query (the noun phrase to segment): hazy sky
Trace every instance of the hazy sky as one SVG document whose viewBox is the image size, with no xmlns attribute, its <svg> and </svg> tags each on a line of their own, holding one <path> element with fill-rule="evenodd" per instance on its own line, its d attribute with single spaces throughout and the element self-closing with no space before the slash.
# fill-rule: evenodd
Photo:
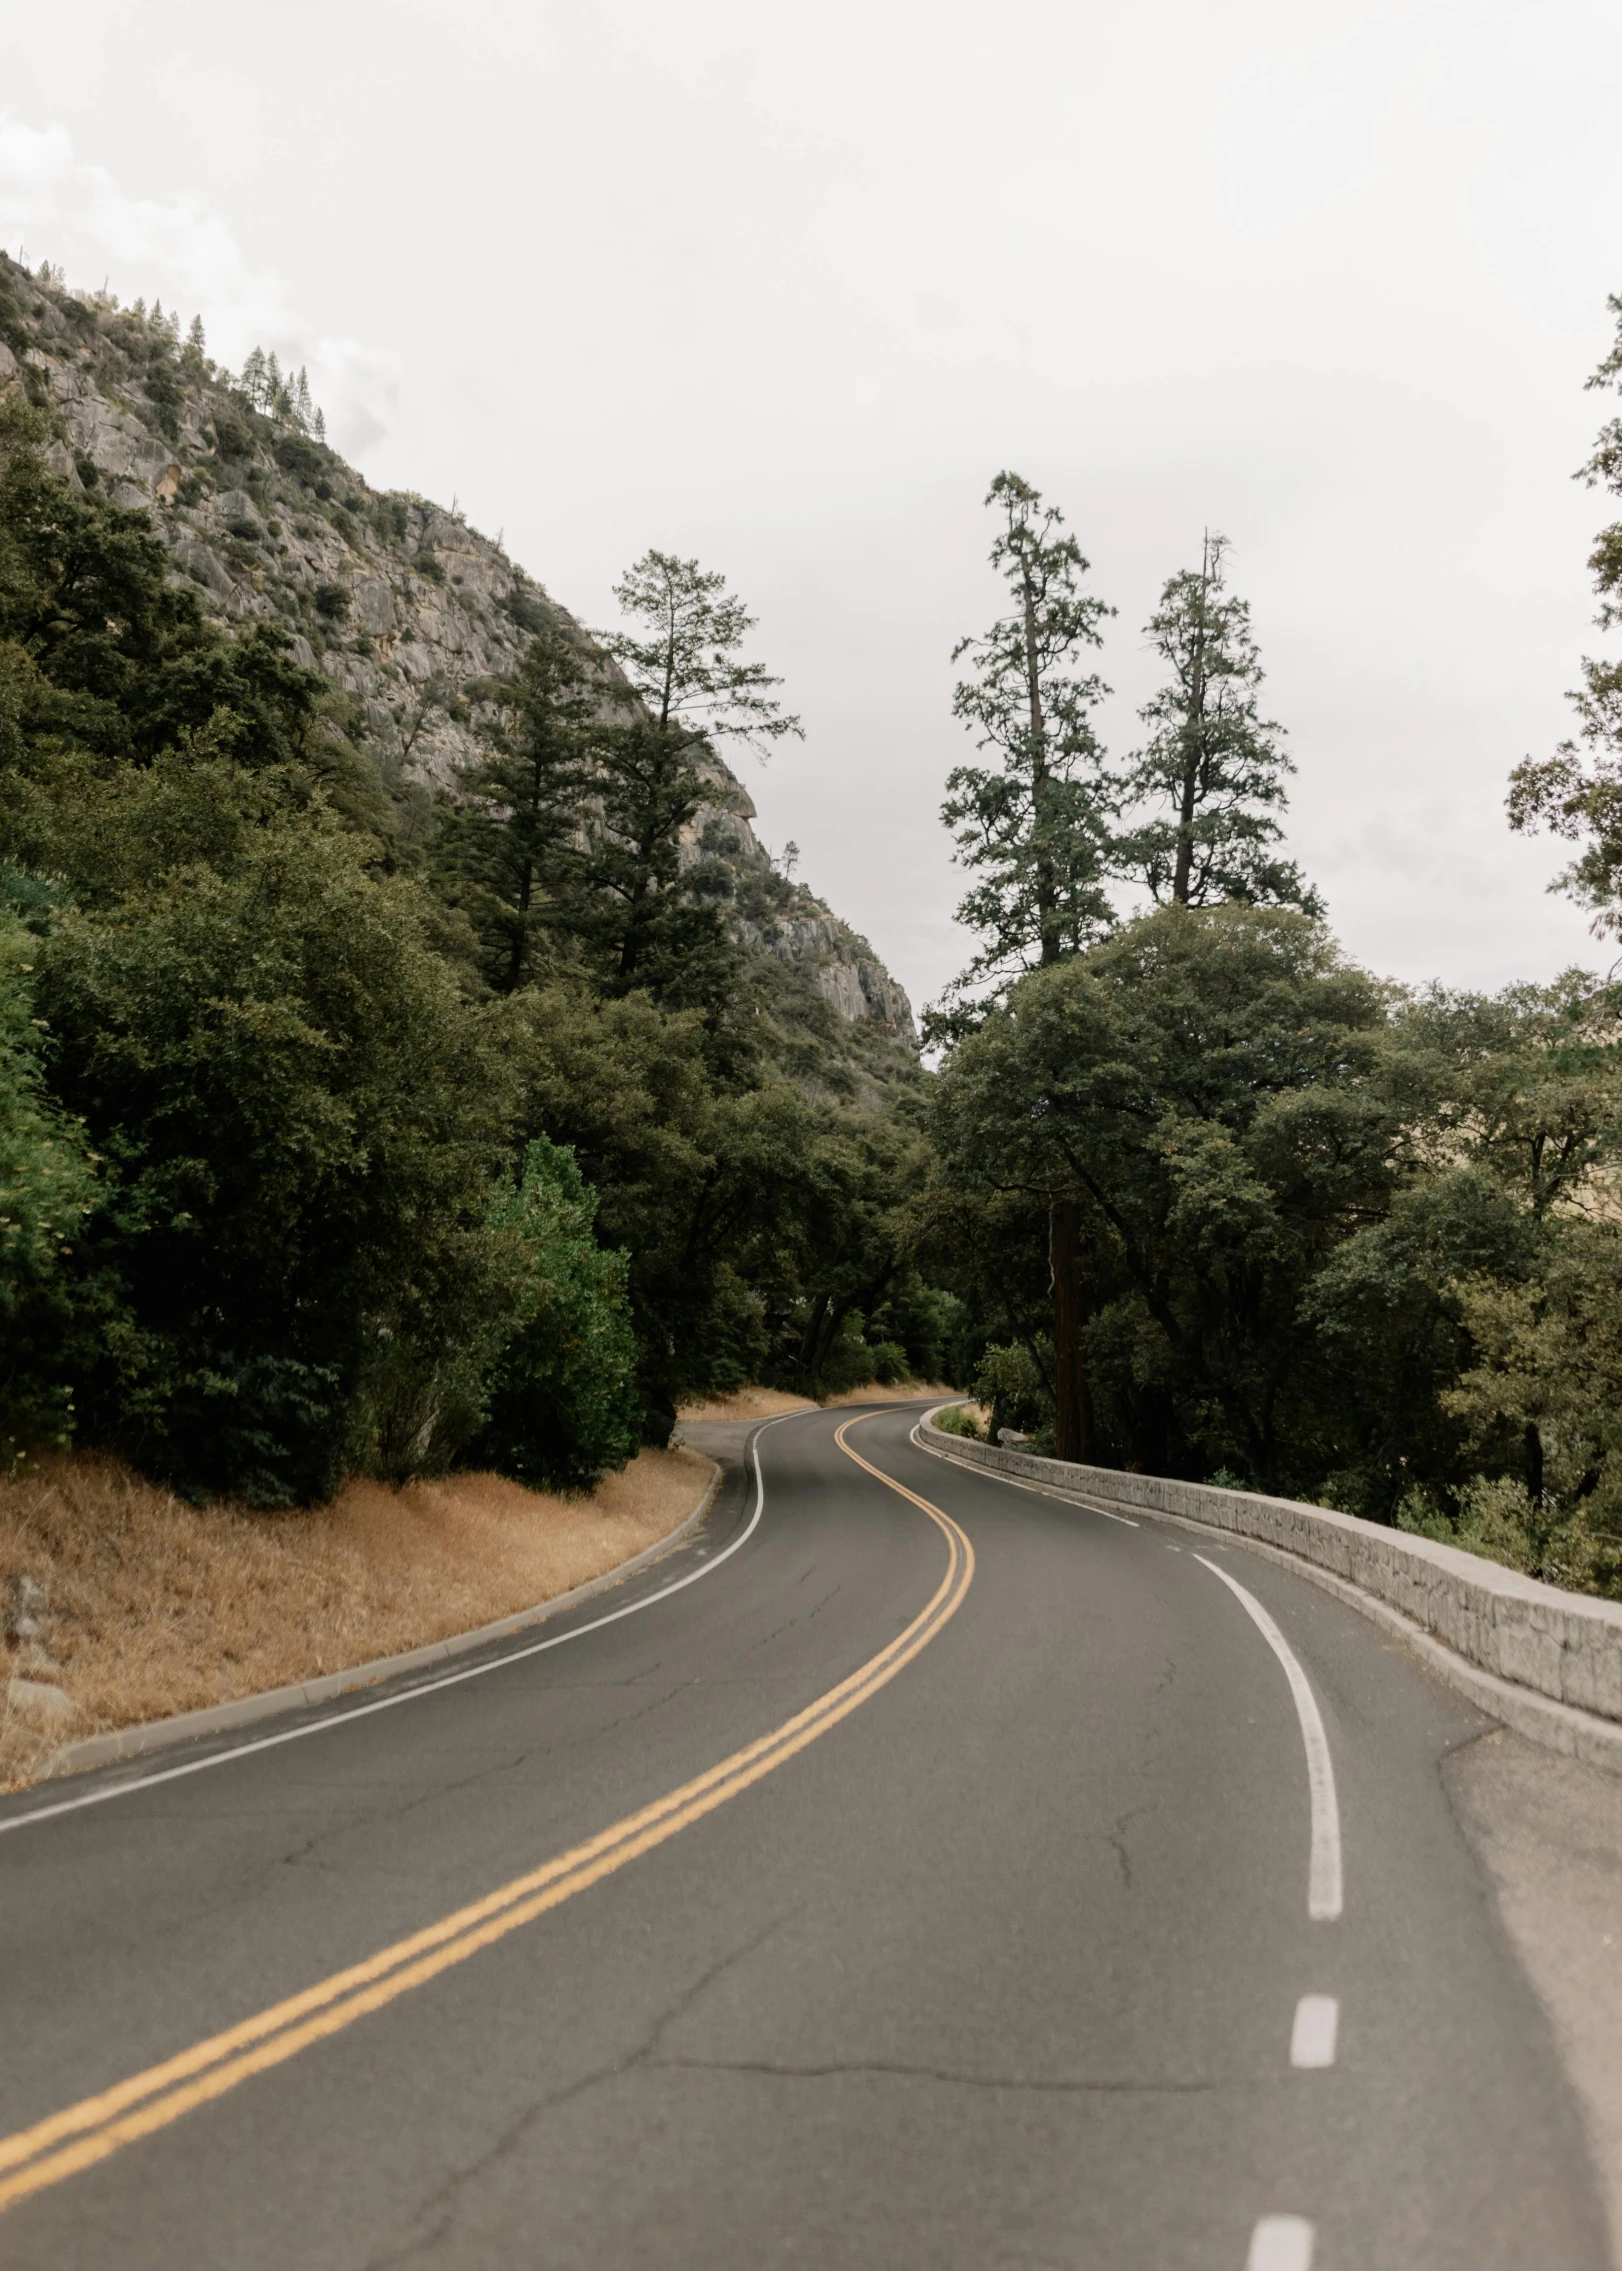
<svg viewBox="0 0 1622 2271">
<path fill-rule="evenodd" d="M 1610 341 L 1605 293 L 1622 287 L 1622 13 L 1612 0 L 1345 0 L 1334 8 L 1283 0 L 830 0 L 795 8 L 742 0 L 328 0 L 247 11 L 182 0 L 57 0 L 8 14 L 0 120 L 0 242 L 65 264 L 69 280 L 204 313 L 211 351 L 236 365 L 256 340 L 309 369 L 337 442 L 374 480 L 459 503 L 588 623 L 608 620 L 615 572 L 651 543 L 721 567 L 762 618 L 755 651 L 785 676 L 808 739 L 748 778 L 768 844 L 798 839 L 804 876 L 862 929 L 920 1001 L 967 957 L 950 912 L 963 886 L 936 816 L 943 776 L 964 745 L 949 716 L 951 644 L 997 612 L 982 499 L 991 474 L 1011 464 L 1063 507 L 1110 602 L 1108 738 L 1126 750 L 1152 673 L 1140 630 L 1166 574 L 1196 559 L 1203 527 L 1226 531 L 1299 769 L 1290 835 L 1350 949 L 1383 974 L 1490 985 L 1608 959 L 1577 910 L 1544 894 L 1559 848 L 1510 837 L 1501 812 L 1508 766 L 1558 741 L 1593 609 L 1584 562 L 1605 501 L 1570 481 L 1605 410 L 1581 383 Z"/>
</svg>

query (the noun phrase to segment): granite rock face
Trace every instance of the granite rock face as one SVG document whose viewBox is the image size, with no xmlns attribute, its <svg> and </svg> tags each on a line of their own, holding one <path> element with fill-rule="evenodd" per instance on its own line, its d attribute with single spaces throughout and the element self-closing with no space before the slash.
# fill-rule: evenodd
<svg viewBox="0 0 1622 2271">
<path fill-rule="evenodd" d="M 0 254 L 0 295 L 17 310 L 0 342 L 0 398 L 20 390 L 52 413 L 57 432 L 48 453 L 53 469 L 124 506 L 146 509 L 170 553 L 175 578 L 194 585 L 207 611 L 232 624 L 279 623 L 300 663 L 320 670 L 358 705 L 369 745 L 394 778 L 442 789 L 477 751 L 477 732 L 533 632 L 547 620 L 572 620 L 534 579 L 459 514 L 413 493 L 372 491 L 361 475 L 293 423 L 254 412 L 226 374 L 141 314 L 34 277 Z M 891 1041 L 914 1063 L 917 1045 L 909 1000 L 868 946 L 803 885 L 786 884 L 753 834 L 754 804 L 720 758 L 709 767 L 716 794 L 691 827 L 687 857 L 721 857 L 739 882 L 733 919 L 739 938 L 807 980 L 847 1024 Z"/>
</svg>

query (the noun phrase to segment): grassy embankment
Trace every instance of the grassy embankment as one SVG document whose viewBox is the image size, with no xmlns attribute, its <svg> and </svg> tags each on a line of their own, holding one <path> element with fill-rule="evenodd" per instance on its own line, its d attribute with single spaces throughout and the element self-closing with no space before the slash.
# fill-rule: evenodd
<svg viewBox="0 0 1622 2271">
<path fill-rule="evenodd" d="M 672 1532 L 695 1507 L 714 1470 L 696 1449 L 647 1450 L 591 1493 L 567 1498 L 532 1492 L 490 1474 L 462 1474 L 396 1489 L 354 1481 L 325 1508 L 262 1514 L 229 1505 L 191 1506 L 109 1458 L 87 1453 L 45 1456 L 28 1475 L 0 1482 L 0 1606 L 18 1612 L 22 1578 L 44 1589 L 44 1602 L 31 1612 L 39 1633 L 0 1643 L 0 1790 L 33 1780 L 64 1740 L 190 1710 L 335 1671 L 450 1635 L 545 1601 L 611 1570 Z M 816 1407 L 805 1398 L 749 1389 L 683 1411 L 687 1421 L 751 1419 Z M 71 1719 L 10 1706 L 3 1685 L 13 1675 L 62 1689 L 74 1704 Z M 898 1400 L 923 1391 L 916 1386 L 865 1391 L 838 1401 Z"/>
<path fill-rule="evenodd" d="M 708 1486 L 713 1463 L 697 1451 L 646 1451 L 590 1494 L 569 1498 L 539 1494 L 489 1474 L 463 1474 L 395 1489 L 354 1481 L 323 1509 L 265 1514 L 221 1504 L 196 1509 L 109 1459 L 84 1454 L 44 1457 L 28 1476 L 0 1483 L 0 1574 L 13 1604 L 23 1575 L 45 1588 L 38 1635 L 0 1649 L 0 1673 L 57 1685 L 73 1699 L 74 1715 L 45 1722 L 32 1710 L 0 1706 L 0 1789 L 32 1780 L 63 1740 L 190 1710 L 344 1668 L 453 1634 L 554 1597 L 621 1564 L 678 1527 Z"/>
<path fill-rule="evenodd" d="M 957 1392 L 937 1383 L 912 1381 L 890 1386 L 873 1385 L 826 1399 L 822 1406 L 802 1396 L 766 1388 L 748 1387 L 731 1394 L 683 1407 L 680 1416 L 682 1422 L 753 1421 L 786 1413 L 857 1404 L 907 1401 L 928 1395 L 950 1396 Z"/>
</svg>

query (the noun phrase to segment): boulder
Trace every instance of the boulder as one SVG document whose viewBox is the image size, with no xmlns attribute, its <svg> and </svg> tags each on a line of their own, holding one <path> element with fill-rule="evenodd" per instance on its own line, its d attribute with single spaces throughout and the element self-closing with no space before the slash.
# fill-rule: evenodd
<svg viewBox="0 0 1622 2271">
<path fill-rule="evenodd" d="M 44 1681 L 14 1676 L 7 1681 L 6 1694 L 9 1709 L 38 1725 L 52 1727 L 63 1724 L 76 1713 L 77 1705 L 62 1688 Z"/>
</svg>

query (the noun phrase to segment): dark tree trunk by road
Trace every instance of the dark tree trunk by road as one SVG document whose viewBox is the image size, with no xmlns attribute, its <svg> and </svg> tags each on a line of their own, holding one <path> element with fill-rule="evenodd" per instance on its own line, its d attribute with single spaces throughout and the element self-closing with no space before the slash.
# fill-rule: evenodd
<svg viewBox="0 0 1622 2271">
<path fill-rule="evenodd" d="M 1079 1211 L 1076 1200 L 1056 1198 L 1050 1204 L 1050 1250 L 1055 1368 L 1055 1449 L 1058 1459 L 1084 1463 L 1091 1457 L 1091 1429 L 1082 1330 Z"/>
</svg>

